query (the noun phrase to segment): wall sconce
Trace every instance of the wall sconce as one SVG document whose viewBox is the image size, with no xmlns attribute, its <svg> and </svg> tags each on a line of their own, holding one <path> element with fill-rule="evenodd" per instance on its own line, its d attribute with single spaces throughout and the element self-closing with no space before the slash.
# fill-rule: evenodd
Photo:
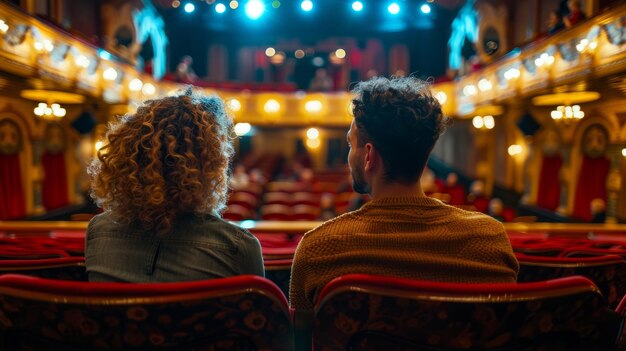
<svg viewBox="0 0 626 351">
<path fill-rule="evenodd" d="M 495 126 L 495 121 L 493 116 L 489 115 L 485 116 L 476 116 L 472 119 L 472 123 L 475 128 L 478 129 L 485 130 L 483 129 L 489 130 L 494 128 Z"/>
<path fill-rule="evenodd" d="M 559 105 L 555 110 L 551 111 L 551 118 L 556 121 L 563 121 L 568 122 L 573 121 L 577 121 L 585 117 L 585 113 L 581 109 L 579 105 L 572 105 L 574 106 L 566 105 Z"/>
<path fill-rule="evenodd" d="M 58 103 L 53 103 L 49 106 L 45 103 L 41 102 L 34 110 L 34 114 L 45 119 L 50 119 L 61 118 L 66 115 L 66 109 L 61 107 Z"/>
</svg>

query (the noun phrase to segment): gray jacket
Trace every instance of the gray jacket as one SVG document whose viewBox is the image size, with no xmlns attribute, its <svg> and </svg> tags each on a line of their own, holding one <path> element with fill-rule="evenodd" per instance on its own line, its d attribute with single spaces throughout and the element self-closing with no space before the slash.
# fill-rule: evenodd
<svg viewBox="0 0 626 351">
<path fill-rule="evenodd" d="M 142 229 L 137 225 L 125 225 L 115 222 L 109 213 L 104 213 L 95 217 L 91 220 L 87 229 L 85 255 L 87 272 L 90 281 L 114 282 L 173 282 L 202 280 L 248 274 L 264 276 L 264 266 L 259 241 L 248 231 L 209 214 L 201 218 L 190 215 L 181 218 L 175 226 L 173 232 L 158 238 Z"/>
</svg>

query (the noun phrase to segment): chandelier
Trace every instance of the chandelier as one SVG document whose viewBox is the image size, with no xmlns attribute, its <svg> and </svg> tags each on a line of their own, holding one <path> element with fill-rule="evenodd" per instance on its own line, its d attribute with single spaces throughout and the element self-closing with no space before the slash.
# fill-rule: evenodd
<svg viewBox="0 0 626 351">
<path fill-rule="evenodd" d="M 47 103 L 40 102 L 36 108 L 34 108 L 34 114 L 42 118 L 47 119 L 52 119 L 61 118 L 66 115 L 66 109 L 61 107 L 58 103 L 51 103 L 49 107 Z"/>
<path fill-rule="evenodd" d="M 566 105 L 559 105 L 555 110 L 551 111 L 551 118 L 556 121 L 563 121 L 568 122 L 573 121 L 577 121 L 583 118 L 585 114 L 581 109 L 579 105 L 572 105 L 574 106 Z"/>
</svg>

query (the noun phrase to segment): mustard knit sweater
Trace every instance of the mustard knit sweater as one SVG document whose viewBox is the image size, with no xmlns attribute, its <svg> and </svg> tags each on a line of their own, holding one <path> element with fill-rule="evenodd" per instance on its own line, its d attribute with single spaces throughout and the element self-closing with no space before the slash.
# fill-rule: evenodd
<svg viewBox="0 0 626 351">
<path fill-rule="evenodd" d="M 347 274 L 360 273 L 446 282 L 471 283 L 511 283 L 516 281 L 519 265 L 514 255 L 503 225 L 499 222 L 481 213 L 465 211 L 442 203 L 438 200 L 426 197 L 372 199 L 360 209 L 337 217 L 306 233 L 298 246 L 294 258 L 290 286 L 290 303 L 293 308 L 301 310 L 312 310 L 317 297 L 324 285 L 334 278 Z"/>
</svg>

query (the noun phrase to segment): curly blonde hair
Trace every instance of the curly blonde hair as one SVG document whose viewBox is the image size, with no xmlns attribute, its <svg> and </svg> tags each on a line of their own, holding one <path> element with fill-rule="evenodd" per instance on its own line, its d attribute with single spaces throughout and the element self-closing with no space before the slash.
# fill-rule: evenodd
<svg viewBox="0 0 626 351">
<path fill-rule="evenodd" d="M 113 215 L 115 220 L 129 224 L 136 221 L 146 229 L 161 235 L 169 233 L 179 216 L 192 213 L 198 216 L 205 214 L 219 215 L 224 208 L 227 199 L 229 163 L 234 151 L 232 144 L 232 119 L 226 114 L 222 100 L 214 96 L 205 97 L 194 94 L 188 87 L 181 95 L 146 101 L 135 113 L 122 116 L 119 121 L 110 124 L 105 143 L 88 169 L 91 180 L 91 195 L 98 205 Z"/>
</svg>

